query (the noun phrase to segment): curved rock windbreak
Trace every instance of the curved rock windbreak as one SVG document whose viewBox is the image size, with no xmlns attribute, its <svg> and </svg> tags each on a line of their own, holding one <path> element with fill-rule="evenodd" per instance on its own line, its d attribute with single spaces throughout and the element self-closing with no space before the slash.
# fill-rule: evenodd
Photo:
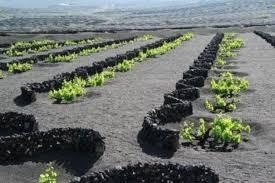
<svg viewBox="0 0 275 183">
<path fill-rule="evenodd" d="M 99 157 L 103 155 L 105 148 L 105 144 L 102 137 L 98 132 L 91 129 L 74 128 L 57 128 L 49 131 L 43 132 L 38 132 L 28 133 L 20 135 L 16 135 L 5 137 L 0 137 L 0 160 L 4 162 L 14 161 L 19 160 L 41 154 L 54 151 L 63 151 L 84 152 L 88 152 L 95 156 L 95 157 Z"/>
<path fill-rule="evenodd" d="M 213 170 L 204 166 L 184 166 L 177 164 L 143 164 L 139 163 L 135 165 L 129 165 L 125 167 L 119 167 L 112 169 L 108 169 L 102 172 L 95 172 L 89 175 L 82 176 L 79 181 L 73 181 L 70 183 L 122 183 L 151 182 L 183 182 L 190 182 L 211 183 L 215 183 L 219 182 L 219 178 L 217 174 L 213 172 Z"/>
</svg>

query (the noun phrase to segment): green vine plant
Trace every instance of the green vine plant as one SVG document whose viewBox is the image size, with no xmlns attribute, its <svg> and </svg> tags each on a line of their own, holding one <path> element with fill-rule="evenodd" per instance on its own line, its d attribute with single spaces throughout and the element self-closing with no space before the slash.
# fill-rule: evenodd
<svg viewBox="0 0 275 183">
<path fill-rule="evenodd" d="M 39 179 L 39 183 L 57 183 L 57 179 L 58 175 L 56 171 L 55 171 L 53 166 L 51 165 L 53 164 L 49 164 L 46 170 L 41 174 L 40 173 Z"/>
<path fill-rule="evenodd" d="M 57 56 L 49 55 L 50 56 L 45 59 L 45 61 L 50 63 L 65 62 L 70 62 L 74 60 L 79 56 L 88 56 L 94 53 L 96 53 L 110 49 L 115 49 L 121 47 L 121 46 L 134 43 L 136 41 L 145 41 L 149 40 L 153 38 L 151 35 L 144 35 L 140 37 L 139 37 L 134 40 L 129 41 L 125 41 L 121 43 L 115 43 L 111 45 L 107 45 L 103 47 L 91 48 L 85 49 L 79 52 L 78 54 L 74 53 L 67 55 L 55 55 Z M 76 42 L 69 41 L 65 42 L 66 45 L 70 45 L 71 46 L 79 44 Z"/>
<path fill-rule="evenodd" d="M 115 71 L 118 72 L 127 72 L 131 70 L 135 64 L 136 63 L 132 60 L 125 60 L 121 63 L 120 63 L 115 67 Z"/>
<path fill-rule="evenodd" d="M 227 66 L 227 63 L 225 59 L 232 58 L 234 58 L 238 55 L 232 51 L 238 49 L 245 47 L 244 46 L 244 41 L 241 39 L 235 39 L 236 33 L 225 33 L 225 35 L 222 42 L 219 46 L 219 48 L 216 61 L 214 65 L 213 69 L 223 69 L 226 64 Z"/>
<path fill-rule="evenodd" d="M 61 55 L 53 56 L 51 53 L 48 58 L 45 59 L 45 62 L 51 63 L 66 62 L 70 62 L 75 59 L 77 58 L 77 54 L 73 53 L 74 54 L 66 55 Z"/>
<path fill-rule="evenodd" d="M 136 38 L 135 41 L 147 41 L 153 39 L 153 36 L 151 35 L 143 35 L 143 36 Z"/>
<path fill-rule="evenodd" d="M 15 63 L 11 64 L 7 64 L 9 74 L 10 73 L 20 73 L 25 72 L 31 70 L 32 70 L 32 64 L 26 63 L 22 64 L 18 63 Z"/>
<path fill-rule="evenodd" d="M 180 132 L 180 138 L 184 141 L 186 145 L 198 145 L 204 148 L 214 149 L 218 150 L 227 151 L 233 148 L 237 148 L 239 144 L 243 141 L 248 139 L 251 130 L 249 125 L 245 125 L 239 120 L 234 120 L 229 117 L 218 115 L 206 125 L 205 120 L 200 118 L 199 125 L 196 130 L 194 123 L 186 122 Z"/>
<path fill-rule="evenodd" d="M 54 41 L 50 40 L 40 40 L 42 41 L 34 40 L 36 41 L 28 42 L 22 41 L 12 44 L 10 48 L 5 52 L 5 55 L 12 57 L 23 56 L 29 53 L 40 52 L 38 51 L 43 51 L 47 50 L 48 47 L 49 49 L 58 47 L 58 46 Z M 34 49 L 32 49 L 32 47 L 37 47 Z"/>
<path fill-rule="evenodd" d="M 68 40 L 64 42 L 64 46 L 71 46 L 82 45 L 91 44 L 96 42 L 102 39 L 103 38 L 97 37 L 93 37 L 88 39 L 77 41 L 70 41 Z"/>
<path fill-rule="evenodd" d="M 91 76 L 87 79 L 85 87 L 86 85 L 86 87 L 90 87 L 103 86 L 104 85 L 107 79 L 111 79 L 111 78 L 115 77 L 115 73 L 113 69 L 108 69 L 110 70 L 103 71 L 102 73 L 98 74 L 98 73 L 93 76 Z"/>
<path fill-rule="evenodd" d="M 214 69 L 223 69 L 227 64 L 227 62 L 223 59 L 221 57 L 217 57 L 217 58 L 214 65 Z"/>
<path fill-rule="evenodd" d="M 92 76 L 88 77 L 88 79 L 86 80 L 77 77 L 72 81 L 64 81 L 61 88 L 57 90 L 53 90 L 49 92 L 49 98 L 52 99 L 56 100 L 57 103 L 70 103 L 74 101 L 79 97 L 84 96 L 86 93 L 85 87 L 90 87 L 103 86 L 107 79 L 113 78 L 115 75 L 115 73 L 113 69 L 108 68 L 108 69 L 99 74 L 98 73 Z"/>
<path fill-rule="evenodd" d="M 53 90 L 49 92 L 49 98 L 51 99 L 55 99 L 57 103 L 63 103 L 61 102 L 69 103 L 73 102 L 76 98 L 81 96 L 85 95 L 86 92 L 84 88 L 86 84 L 85 80 L 83 80 L 79 78 L 76 78 L 72 81 L 64 81 L 62 85 L 61 89 L 57 90 Z"/>
<path fill-rule="evenodd" d="M 0 79 L 4 79 L 5 77 L 3 73 L 4 72 L 0 70 Z"/>
<path fill-rule="evenodd" d="M 221 96 L 222 97 L 233 97 L 239 95 L 240 92 L 243 91 L 247 90 L 249 86 L 249 82 L 247 80 L 239 78 L 240 77 L 233 77 L 233 74 L 229 72 L 222 72 L 220 76 L 220 80 L 216 81 L 217 80 L 212 79 L 210 83 L 210 90 L 216 94 Z"/>
<path fill-rule="evenodd" d="M 60 47 L 67 46 L 71 46 L 80 45 L 91 44 L 95 42 L 100 40 L 101 38 L 97 37 L 99 38 L 91 38 L 83 40 L 77 41 L 70 41 L 68 40 L 63 43 L 59 43 L 55 41 L 51 40 L 36 40 L 28 42 L 22 41 L 14 43 L 4 54 L 7 56 L 12 57 L 22 56 L 26 55 L 30 53 L 34 53 L 46 51 L 53 49 L 62 48 Z"/>
<path fill-rule="evenodd" d="M 204 103 L 204 105 L 205 109 L 212 113 L 221 113 L 232 112 L 236 110 L 237 109 L 237 105 L 239 101 L 235 98 L 231 99 L 223 98 L 219 95 L 215 95 L 215 101 L 214 103 L 210 102 L 207 98 Z"/>
<path fill-rule="evenodd" d="M 234 39 L 234 38 L 236 34 L 234 33 L 225 33 L 225 35 L 222 42 L 219 46 L 218 57 L 225 58 L 234 58 L 238 55 L 237 54 L 232 52 L 233 50 L 242 48 L 243 46 L 244 48 L 244 43 L 242 39 Z"/>
</svg>

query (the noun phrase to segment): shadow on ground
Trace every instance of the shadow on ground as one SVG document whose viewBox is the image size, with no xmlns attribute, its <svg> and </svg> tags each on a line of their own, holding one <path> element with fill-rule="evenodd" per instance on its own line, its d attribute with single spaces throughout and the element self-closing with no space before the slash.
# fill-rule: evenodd
<svg viewBox="0 0 275 183">
<path fill-rule="evenodd" d="M 137 136 L 137 140 L 141 147 L 143 152 L 149 155 L 159 157 L 164 159 L 168 159 L 172 157 L 173 157 L 173 156 L 175 152 L 167 151 L 161 148 L 148 143 L 143 140 L 141 131 L 140 130 Z"/>
<path fill-rule="evenodd" d="M 85 152 L 78 152 L 60 151 L 58 152 L 49 152 L 44 154 L 38 155 L 36 155 L 32 157 L 14 161 L 7 161 L 9 162 L 0 161 L 0 165 L 5 165 L 3 166 L 12 165 L 18 165 L 23 164 L 23 163 L 28 161 L 38 163 L 48 163 L 52 162 L 57 165 L 64 168 L 66 171 L 75 176 L 81 176 L 88 172 L 88 170 L 92 168 L 94 164 L 99 158 L 97 158 L 91 154 Z"/>
</svg>

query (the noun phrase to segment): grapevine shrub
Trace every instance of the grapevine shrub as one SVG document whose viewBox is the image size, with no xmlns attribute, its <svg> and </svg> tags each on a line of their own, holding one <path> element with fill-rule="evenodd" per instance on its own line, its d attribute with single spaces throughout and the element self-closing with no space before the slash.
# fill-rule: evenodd
<svg viewBox="0 0 275 183">
<path fill-rule="evenodd" d="M 20 73 L 25 72 L 32 69 L 32 65 L 27 63 L 22 64 L 18 63 L 14 63 L 12 64 L 7 64 L 9 74 L 10 73 Z"/>
<path fill-rule="evenodd" d="M 153 39 L 153 36 L 151 35 L 144 35 L 135 39 L 137 41 L 147 41 Z"/>
<path fill-rule="evenodd" d="M 90 44 L 96 41 L 100 40 L 100 38 L 89 38 L 89 39 L 77 41 L 66 41 L 63 43 L 59 43 L 52 40 L 35 40 L 30 42 L 26 42 L 22 41 L 23 42 L 17 42 L 10 47 L 5 53 L 5 55 L 12 57 L 17 56 L 21 56 L 25 55 L 29 53 L 35 53 L 45 51 L 52 49 L 60 48 L 64 46 L 70 46 L 81 45 Z"/>
<path fill-rule="evenodd" d="M 250 134 L 250 126 L 248 125 L 243 125 L 241 121 L 237 120 L 233 120 L 232 118 L 228 117 L 220 116 L 218 116 L 211 121 L 210 121 L 208 125 L 206 125 L 204 120 L 200 118 L 199 126 L 196 131 L 194 127 L 194 123 L 185 123 L 182 130 L 180 132 L 180 137 L 185 141 L 192 143 L 197 140 L 199 146 L 200 144 L 203 148 L 205 145 L 207 141 L 209 143 L 209 147 L 213 147 L 214 148 L 221 145 L 224 149 L 225 150 L 230 144 L 233 147 L 241 143 L 243 138 L 244 134 Z"/>
<path fill-rule="evenodd" d="M 234 58 L 238 55 L 232 51 L 244 47 L 244 43 L 242 39 L 236 39 L 235 37 L 236 33 L 225 33 L 223 40 L 219 46 L 219 48 L 216 61 L 214 67 L 214 68 L 218 68 L 220 69 L 224 68 L 224 66 L 228 63 L 224 60 L 227 58 Z"/>
<path fill-rule="evenodd" d="M 39 179 L 39 183 L 57 183 L 57 177 L 58 175 L 51 164 L 49 164 L 47 169 L 41 174 L 40 173 Z"/>
<path fill-rule="evenodd" d="M 214 67 L 221 69 L 225 68 L 224 67 L 227 63 L 225 60 L 219 57 L 216 59 L 216 61 Z"/>
</svg>

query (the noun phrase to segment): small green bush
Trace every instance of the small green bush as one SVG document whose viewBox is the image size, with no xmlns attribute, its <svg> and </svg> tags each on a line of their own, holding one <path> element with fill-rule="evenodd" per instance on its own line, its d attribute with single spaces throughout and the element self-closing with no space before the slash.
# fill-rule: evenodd
<svg viewBox="0 0 275 183">
<path fill-rule="evenodd" d="M 107 70 L 102 72 L 102 74 L 104 77 L 105 78 L 110 79 L 115 77 L 115 72 L 113 68 L 108 68 Z"/>
<path fill-rule="evenodd" d="M 49 97 L 50 99 L 54 99 L 59 103 L 64 102 L 69 103 L 73 101 L 78 97 L 85 95 L 86 92 L 84 88 L 86 85 L 86 81 L 79 78 L 76 78 L 72 81 L 64 81 L 62 85 L 61 89 L 57 90 L 53 90 L 49 92 Z"/>
<path fill-rule="evenodd" d="M 25 64 L 15 63 L 13 64 L 7 64 L 9 74 L 10 73 L 18 73 L 25 72 L 29 70 L 32 70 L 32 64 L 24 63 Z"/>
<path fill-rule="evenodd" d="M 2 71 L 0 69 L 0 79 L 3 79 L 5 77 Z"/>
<path fill-rule="evenodd" d="M 221 44 L 219 46 L 218 57 L 222 59 L 227 58 L 234 58 L 238 55 L 237 54 L 232 52 L 233 50 L 242 48 L 243 46 L 244 48 L 244 43 L 242 39 L 236 39 L 234 38 L 236 34 L 234 33 L 226 33 Z"/>
<path fill-rule="evenodd" d="M 5 54 L 6 55 L 10 57 L 17 57 L 26 55 L 28 53 L 25 51 L 19 51 L 12 49 L 10 49 L 6 51 Z"/>
<path fill-rule="evenodd" d="M 57 183 L 57 179 L 58 175 L 57 172 L 56 172 L 51 164 L 49 164 L 47 169 L 41 174 L 40 173 L 39 179 L 39 183 Z"/>
<path fill-rule="evenodd" d="M 219 81 L 215 81 L 213 78 L 210 83 L 210 88 L 214 93 L 222 96 L 223 97 L 232 97 L 237 95 L 242 91 L 247 90 L 249 85 L 248 81 L 240 78 L 233 78 L 233 77 L 232 73 L 228 72 L 225 72 L 221 74 L 221 78 Z"/>
<path fill-rule="evenodd" d="M 219 57 L 216 59 L 216 61 L 214 67 L 216 68 L 223 69 L 224 67 L 227 63 L 225 60 Z"/>
<path fill-rule="evenodd" d="M 205 100 L 205 101 L 204 105 L 207 110 L 212 113 L 218 113 L 227 112 L 231 112 L 237 109 L 237 105 L 238 101 L 235 98 L 231 99 L 225 99 L 218 95 L 215 95 L 215 101 L 216 102 L 212 103 L 208 100 Z"/>
<path fill-rule="evenodd" d="M 191 143 L 195 141 L 197 141 L 199 145 L 204 146 L 206 142 L 209 142 L 210 146 L 214 147 L 222 144 L 224 149 L 226 149 L 230 144 L 235 145 L 237 145 L 241 143 L 242 139 L 242 135 L 245 133 L 250 134 L 250 125 L 244 126 L 240 120 L 233 120 L 232 118 L 228 117 L 221 116 L 217 116 L 214 120 L 210 121 L 208 126 L 206 126 L 204 119 L 200 119 L 199 126 L 197 130 L 195 130 L 194 125 L 195 127 L 194 123 L 185 123 L 182 130 L 180 132 L 180 137 L 184 140 Z"/>
<path fill-rule="evenodd" d="M 64 42 L 64 45 L 67 46 L 73 46 L 77 45 L 77 42 L 73 41 L 70 41 L 68 40 Z"/>
<path fill-rule="evenodd" d="M 66 62 L 71 62 L 73 60 L 77 58 L 77 54 L 73 53 L 74 54 L 64 55 L 59 55 L 55 56 L 51 55 L 53 54 L 49 55 L 49 57 L 45 59 L 45 61 L 51 63 Z"/>
</svg>

